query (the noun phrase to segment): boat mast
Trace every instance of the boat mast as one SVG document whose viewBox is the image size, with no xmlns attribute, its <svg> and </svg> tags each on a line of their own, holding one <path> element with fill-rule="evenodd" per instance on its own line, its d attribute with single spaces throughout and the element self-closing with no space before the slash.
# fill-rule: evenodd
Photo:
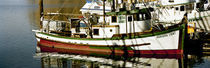
<svg viewBox="0 0 210 68">
<path fill-rule="evenodd" d="M 43 23 L 42 22 L 44 14 L 43 4 L 43 0 L 39 0 L 39 11 L 40 15 L 39 13 L 40 17 L 40 24 L 39 22 L 40 26 L 41 32 L 43 29 Z"/>
<path fill-rule="evenodd" d="M 103 0 L 103 25 L 105 25 L 105 0 Z"/>
<path fill-rule="evenodd" d="M 43 0 L 41 0 L 39 1 L 40 9 L 40 19 L 43 15 Z"/>
<path fill-rule="evenodd" d="M 44 14 L 43 4 L 43 0 L 39 0 L 39 4 L 40 14 L 40 29 L 44 28 L 43 27 L 42 22 L 42 18 Z"/>
<path fill-rule="evenodd" d="M 112 11 L 115 12 L 115 0 L 112 0 Z"/>
</svg>

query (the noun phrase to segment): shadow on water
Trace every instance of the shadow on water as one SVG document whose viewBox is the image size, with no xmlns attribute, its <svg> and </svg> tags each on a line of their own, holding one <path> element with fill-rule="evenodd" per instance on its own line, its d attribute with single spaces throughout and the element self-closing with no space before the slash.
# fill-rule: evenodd
<svg viewBox="0 0 210 68">
<path fill-rule="evenodd" d="M 183 58 L 184 58 L 184 64 L 185 62 L 184 67 L 185 68 L 208 68 L 209 66 L 210 60 L 209 62 L 210 57 L 209 59 L 210 54 L 206 53 L 205 52 L 203 48 L 205 45 L 204 46 L 205 41 L 204 43 L 205 37 L 206 39 L 205 33 L 201 33 L 199 34 L 200 38 L 201 39 L 191 40 L 185 40 L 185 47 L 184 45 L 185 54 Z M 187 36 L 184 38 L 189 39 L 189 37 Z"/>
</svg>

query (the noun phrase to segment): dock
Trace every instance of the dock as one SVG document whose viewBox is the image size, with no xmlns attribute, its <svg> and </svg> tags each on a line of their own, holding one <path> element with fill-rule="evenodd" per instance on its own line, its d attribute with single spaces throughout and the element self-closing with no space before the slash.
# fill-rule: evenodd
<svg viewBox="0 0 210 68">
<path fill-rule="evenodd" d="M 203 41 L 203 53 L 206 54 L 210 54 L 210 33 L 208 33 L 205 37 Z"/>
</svg>

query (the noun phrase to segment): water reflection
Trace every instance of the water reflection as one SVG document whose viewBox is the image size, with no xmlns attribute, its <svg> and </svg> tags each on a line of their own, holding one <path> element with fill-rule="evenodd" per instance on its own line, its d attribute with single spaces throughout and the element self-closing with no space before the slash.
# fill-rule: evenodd
<svg viewBox="0 0 210 68">
<path fill-rule="evenodd" d="M 149 55 L 131 56 L 123 56 L 105 55 L 99 55 L 95 56 L 91 55 L 83 55 L 67 54 L 63 54 L 46 52 L 42 52 L 38 46 L 37 47 L 37 52 L 35 56 L 33 57 L 38 58 L 42 59 L 41 60 L 42 68 L 184 68 L 184 60 L 182 56 L 175 57 L 171 57 L 171 55 Z"/>
<path fill-rule="evenodd" d="M 210 58 L 197 55 L 187 55 L 183 56 L 159 55 L 147 55 L 133 56 L 129 57 L 127 56 L 123 56 L 103 55 L 98 56 L 88 55 L 82 55 L 64 54 L 41 52 L 40 50 L 36 50 L 38 51 L 34 57 L 39 59 L 40 57 L 41 61 L 41 64 L 42 68 L 126 68 L 124 67 L 133 68 L 192 68 L 197 67 L 206 68 L 209 66 Z M 48 0 L 44 0 L 44 11 L 45 13 L 50 12 L 57 12 L 57 10 L 62 10 L 59 12 L 64 13 L 69 13 L 80 14 L 79 10 L 83 5 L 85 3 L 84 0 L 52 0 L 54 1 Z M 39 8 L 36 7 L 29 17 L 33 17 L 29 19 L 35 20 L 39 25 Z M 38 0 L 36 0 L 36 3 L 38 3 Z M 38 26 L 34 26 L 37 28 L 38 30 Z M 32 24 L 33 25 L 35 22 L 32 23 Z"/>
<path fill-rule="evenodd" d="M 204 56 L 200 54 L 198 55 L 186 55 L 182 56 L 164 55 L 148 55 L 130 56 L 125 56 L 107 55 L 85 55 L 79 54 L 81 55 L 71 54 L 64 54 L 57 52 L 45 52 L 41 51 L 39 47 L 37 45 L 37 52 L 34 57 L 36 58 L 40 58 L 41 60 L 41 64 L 42 68 L 196 68 L 196 67 L 200 68 L 200 67 L 204 68 L 208 68 L 209 64 L 209 56 Z"/>
<path fill-rule="evenodd" d="M 181 59 L 171 58 L 150 58 L 132 57 L 122 59 L 118 59 L 102 57 L 87 56 L 81 55 L 75 55 L 65 54 L 47 53 L 36 53 L 36 56 L 34 57 L 41 57 L 42 68 L 76 68 L 182 68 L 182 63 L 183 63 Z"/>
</svg>

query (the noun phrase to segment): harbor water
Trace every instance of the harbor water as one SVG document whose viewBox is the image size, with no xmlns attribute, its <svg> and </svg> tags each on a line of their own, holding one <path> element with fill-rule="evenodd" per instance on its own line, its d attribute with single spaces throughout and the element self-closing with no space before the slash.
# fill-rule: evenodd
<svg viewBox="0 0 210 68">
<path fill-rule="evenodd" d="M 67 54 L 47 53 L 43 53 L 37 52 L 37 43 L 35 35 L 33 31 L 31 30 L 35 29 L 39 29 L 39 9 L 38 0 L 1 0 L 0 3 L 0 68 L 117 68 L 122 67 L 122 68 L 126 67 L 131 68 L 209 68 L 210 66 L 210 56 L 206 55 L 203 55 L 202 53 L 191 55 L 184 55 L 183 57 L 175 58 L 177 57 L 160 56 L 153 55 L 148 57 L 144 57 L 138 56 L 139 57 L 114 56 L 110 55 L 102 56 L 93 56 L 79 55 Z M 45 12 L 55 12 L 60 9 L 61 6 L 63 8 L 61 12 L 75 13 L 78 14 L 79 9 L 84 5 L 85 1 L 86 0 L 44 0 L 45 5 Z M 75 11 L 70 11 L 73 10 Z"/>
</svg>

